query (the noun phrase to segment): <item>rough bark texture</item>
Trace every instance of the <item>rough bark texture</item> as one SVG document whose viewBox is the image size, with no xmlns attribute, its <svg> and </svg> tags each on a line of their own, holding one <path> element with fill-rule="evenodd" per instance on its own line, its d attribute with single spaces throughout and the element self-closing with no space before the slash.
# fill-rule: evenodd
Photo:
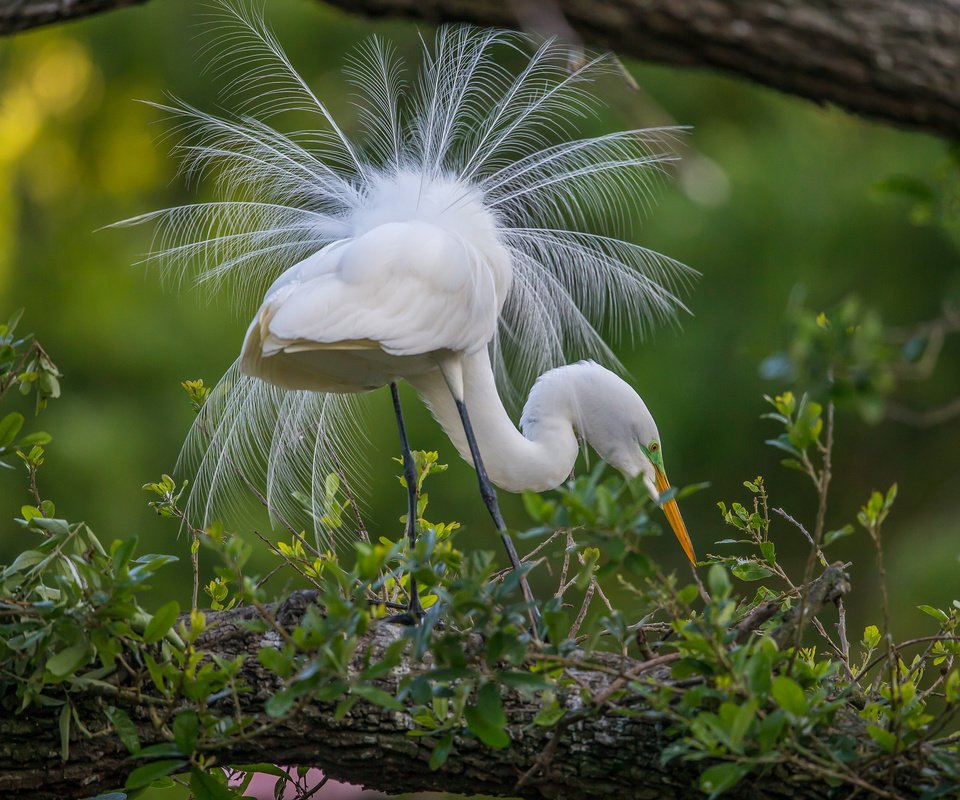
<svg viewBox="0 0 960 800">
<path fill-rule="evenodd" d="M 503 695 L 513 744 L 505 750 L 491 751 L 471 739 L 459 740 L 445 768 L 434 772 L 427 767 L 432 745 L 426 739 L 407 736 L 411 723 L 405 715 L 360 702 L 342 721 L 333 720 L 333 706 L 316 703 L 259 739 L 219 748 L 215 753 L 220 764 L 259 762 L 319 766 L 332 777 L 395 793 L 433 789 L 457 793 L 548 798 L 622 797 L 639 799 L 696 797 L 697 769 L 678 763 L 660 766 L 660 753 L 670 741 L 663 719 L 639 705 L 631 716 L 581 708 L 580 692 L 571 692 L 563 701 L 576 712 L 574 722 L 554 732 L 531 724 L 539 705 L 513 693 Z M 0 720 L 0 796 L 52 800 L 88 797 L 121 785 L 135 765 L 114 735 L 86 737 L 73 733 L 69 761 L 61 764 L 57 709 Z M 258 614 L 253 608 L 208 615 L 210 627 L 197 644 L 208 652 L 230 657 L 269 645 L 276 634 L 252 634 L 239 623 Z M 833 796 L 825 785 L 807 777 L 795 782 L 788 766 L 759 780 L 742 782 L 728 797 L 806 800 Z M 246 710 L 256 713 L 280 682 L 250 657 L 241 677 L 253 690 L 242 698 Z M 807 606 L 813 614 L 850 588 L 841 566 L 829 567 L 808 593 Z M 280 624 L 293 627 L 313 600 L 312 593 L 300 591 L 272 609 Z M 138 725 L 143 745 L 159 741 L 146 708 L 131 700 L 109 700 L 124 706 Z M 579 671 L 575 679 L 598 696 L 618 680 L 607 672 Z M 397 627 L 382 624 L 370 634 L 377 647 L 384 647 L 402 633 Z M 75 697 L 86 720 L 98 718 L 96 697 Z M 638 663 L 608 655 L 609 664 L 626 673 L 636 669 Z M 797 620 L 785 619 L 776 635 L 790 638 Z M 383 684 L 390 691 L 407 665 Z M 518 790 L 517 783 L 528 770 L 530 774 Z M 657 676 L 667 680 L 668 671 Z"/>
<path fill-rule="evenodd" d="M 436 21 L 463 20 L 484 24 L 517 25 L 518 21 L 563 35 L 563 17 L 586 41 L 621 54 L 672 65 L 713 67 L 816 102 L 834 104 L 859 114 L 952 137 L 960 136 L 960 0 L 750 0 L 531 0 L 327 0 L 346 9 L 370 15 L 400 15 Z M 545 6 L 563 13 L 545 13 Z"/>
</svg>

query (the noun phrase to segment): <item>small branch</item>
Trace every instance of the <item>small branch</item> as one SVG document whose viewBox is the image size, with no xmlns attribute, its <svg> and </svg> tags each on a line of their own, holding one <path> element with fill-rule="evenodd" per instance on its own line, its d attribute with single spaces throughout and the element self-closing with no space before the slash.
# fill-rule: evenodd
<svg viewBox="0 0 960 800">
<path fill-rule="evenodd" d="M 575 639 L 584 620 L 597 587 L 597 583 L 596 578 L 591 577 L 579 612 L 577 617 L 572 625 L 568 634 L 568 638 Z"/>
<path fill-rule="evenodd" d="M 795 639 L 810 620 L 829 604 L 837 602 L 842 596 L 850 591 L 849 577 L 844 570 L 843 565 L 838 562 L 827 568 L 819 578 L 808 584 L 805 591 L 801 592 L 801 602 L 784 613 L 781 624 L 771 635 L 781 649 Z"/>
<path fill-rule="evenodd" d="M 762 625 L 774 617 L 781 610 L 778 602 L 769 601 L 756 606 L 735 624 L 731 629 L 735 632 L 734 641 L 740 644 Z"/>
<path fill-rule="evenodd" d="M 816 554 L 822 565 L 826 566 L 827 562 L 822 551 L 818 546 L 814 539 L 802 523 L 797 520 L 782 508 L 774 508 L 773 511 L 795 526 L 802 534 L 811 546 L 816 549 Z"/>
</svg>

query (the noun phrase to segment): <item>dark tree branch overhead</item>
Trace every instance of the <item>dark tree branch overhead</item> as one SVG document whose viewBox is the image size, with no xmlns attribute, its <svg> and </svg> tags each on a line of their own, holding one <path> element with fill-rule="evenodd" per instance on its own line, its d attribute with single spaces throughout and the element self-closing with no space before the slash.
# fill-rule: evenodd
<svg viewBox="0 0 960 800">
<path fill-rule="evenodd" d="M 704 0 L 492 0 L 327 0 L 346 9 L 373 15 L 401 15 L 437 21 L 464 20 L 483 24 L 514 25 L 542 3 L 553 2 L 585 41 L 625 55 L 672 65 L 713 67 L 822 104 L 834 104 L 859 114 L 952 137 L 960 137 L 960 0 Z"/>
<path fill-rule="evenodd" d="M 36 27 L 78 18 L 104 11 L 113 10 L 146 2 L 146 0 L 0 0 L 0 34 L 10 34 Z"/>
<path fill-rule="evenodd" d="M 264 762 L 322 767 L 329 776 L 394 793 L 432 789 L 457 793 L 558 799 L 618 796 L 642 800 L 696 796 L 697 766 L 677 762 L 662 766 L 659 756 L 670 742 L 669 721 L 629 695 L 616 699 L 616 711 L 607 705 L 614 690 L 627 684 L 621 676 L 670 680 L 664 656 L 641 662 L 612 655 L 592 654 L 595 667 L 569 670 L 577 686 L 560 699 L 569 710 L 563 724 L 553 730 L 532 724 L 540 704 L 512 691 L 502 698 L 513 743 L 504 750 L 491 750 L 468 738 L 458 739 L 447 765 L 435 772 L 428 767 L 433 743 L 427 738 L 408 736 L 412 724 L 407 715 L 360 702 L 340 720 L 334 717 L 334 704 L 309 703 L 257 738 L 203 749 L 221 765 Z M 68 762 L 61 763 L 61 745 L 56 720 L 59 709 L 45 709 L 0 720 L 0 797 L 30 796 L 34 800 L 65 800 L 87 797 L 119 787 L 136 764 L 113 734 L 86 736 L 73 731 Z M 253 633 L 242 623 L 259 615 L 253 607 L 208 613 L 208 627 L 196 645 L 206 653 L 227 658 L 249 653 L 239 679 L 251 690 L 240 696 L 244 713 L 259 714 L 265 701 L 283 685 L 278 676 L 262 667 L 252 653 L 280 642 L 275 632 Z M 725 797 L 809 800 L 831 796 L 828 785 L 806 773 L 795 781 L 796 767 L 784 762 L 763 776 L 742 782 Z M 103 701 L 124 707 L 135 722 L 143 746 L 160 741 L 146 704 L 121 682 L 113 692 L 70 693 L 85 720 L 103 719 L 96 706 Z M 807 613 L 816 615 L 850 588 L 841 565 L 833 565 L 807 588 Z M 280 625 L 295 626 L 314 599 L 313 592 L 298 592 L 269 610 Z M 382 623 L 367 636 L 379 650 L 403 634 L 398 627 Z M 406 662 L 383 682 L 383 689 L 395 691 L 398 676 L 429 665 Z M 790 639 L 799 620 L 787 614 L 773 636 Z M 915 776 L 902 775 L 905 788 Z M 584 700 L 583 689 L 594 699 Z M 849 724 L 863 726 L 855 717 Z"/>
<path fill-rule="evenodd" d="M 620 54 L 672 65 L 710 67 L 824 104 L 831 104 L 876 119 L 953 138 L 960 137 L 960 0 L 658 0 L 338 0 L 326 0 L 349 11 L 372 16 L 404 16 L 433 22 L 468 21 L 481 24 L 537 27 L 546 33 L 567 34 L 572 29 L 589 44 L 609 48 Z M 0 33 L 9 33 L 144 0 L 8 0 L 0 4 Z"/>
</svg>

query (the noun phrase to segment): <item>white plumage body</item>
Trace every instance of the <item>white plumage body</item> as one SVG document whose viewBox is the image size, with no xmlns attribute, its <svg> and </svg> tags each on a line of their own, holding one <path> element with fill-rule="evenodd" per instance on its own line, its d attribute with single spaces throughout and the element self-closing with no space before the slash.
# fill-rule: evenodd
<svg viewBox="0 0 960 800">
<path fill-rule="evenodd" d="M 352 140 L 289 62 L 260 17 L 221 0 L 224 15 L 235 23 L 210 50 L 220 53 L 219 68 L 240 70 L 230 88 L 251 87 L 251 98 L 234 117 L 216 117 L 184 104 L 161 106 L 179 119 L 187 140 L 177 147 L 190 174 L 204 175 L 214 167 L 221 198 L 144 215 L 131 222 L 159 221 L 161 239 L 154 257 L 183 272 L 200 266 L 199 280 L 217 285 L 234 279 L 241 296 L 254 292 L 259 302 L 237 362 L 211 396 L 186 443 L 183 464 L 194 473 L 190 511 L 203 524 L 229 504 L 235 490 L 261 481 L 270 510 L 287 518 L 300 512 L 306 495 L 320 544 L 331 545 L 338 532 L 323 530 L 324 476 L 333 471 L 348 479 L 362 429 L 354 396 L 404 378 L 415 386 L 463 456 L 471 458 L 454 399 L 464 401 L 475 421 L 481 455 L 496 483 L 513 491 L 554 487 L 569 474 L 582 435 L 612 464 L 653 484 L 653 468 L 643 450 L 656 436 L 656 426 L 639 397 L 616 375 L 592 363 L 548 371 L 533 388 L 523 416 L 524 437 L 512 423 L 498 393 L 579 356 L 617 362 L 595 325 L 639 333 L 683 307 L 674 291 L 689 279 L 687 267 L 624 239 L 622 229 L 648 203 L 649 181 L 673 155 L 660 144 L 672 131 L 630 130 L 581 139 L 571 135 L 596 101 L 586 86 L 605 66 L 604 56 L 588 59 L 552 41 L 534 47 L 517 33 L 441 27 L 411 87 L 392 47 L 375 38 L 362 45 L 347 74 L 358 89 L 363 136 Z M 291 111 L 315 113 L 319 130 L 287 135 L 266 122 Z M 499 54 L 527 57 L 516 72 L 502 66 Z"/>
</svg>

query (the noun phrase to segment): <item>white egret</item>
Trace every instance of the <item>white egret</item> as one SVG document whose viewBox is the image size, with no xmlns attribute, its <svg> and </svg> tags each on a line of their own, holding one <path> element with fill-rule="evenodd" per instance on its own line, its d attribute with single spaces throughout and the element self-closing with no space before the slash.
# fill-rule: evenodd
<svg viewBox="0 0 960 800">
<path fill-rule="evenodd" d="M 223 12 L 240 24 L 211 45 L 221 67 L 242 69 L 231 88 L 260 87 L 235 118 L 218 118 L 182 103 L 160 106 L 179 117 L 188 140 L 177 147 L 193 175 L 215 167 L 222 199 L 147 214 L 132 221 L 159 220 L 162 239 L 155 257 L 187 270 L 201 262 L 200 280 L 218 282 L 234 277 L 240 289 L 256 289 L 273 279 L 248 330 L 240 359 L 208 402 L 184 450 L 196 471 L 190 508 L 208 518 L 239 471 L 245 484 L 262 478 L 270 511 L 286 517 L 301 504 L 306 487 L 318 538 L 337 535 L 323 526 L 323 480 L 330 469 L 348 474 L 358 435 L 358 408 L 350 399 L 385 385 L 391 386 L 409 492 L 407 534 L 414 541 L 416 485 L 396 384 L 405 379 L 419 392 L 463 457 L 475 466 L 483 497 L 516 569 L 519 565 L 490 481 L 512 491 L 555 487 L 569 475 L 581 435 L 619 470 L 642 477 L 654 499 L 667 488 L 656 425 L 637 393 L 613 373 L 589 361 L 554 369 L 538 379 L 524 410 L 520 435 L 503 407 L 494 377 L 506 385 L 505 364 L 523 381 L 567 360 L 567 351 L 616 361 L 593 325 L 607 319 L 615 327 L 641 332 L 680 307 L 674 290 L 690 276 L 685 266 L 620 238 L 614 229 L 646 202 L 651 177 L 672 157 L 658 143 L 671 132 L 634 130 L 572 140 L 569 134 L 595 103 L 586 87 L 606 63 L 602 55 L 584 62 L 561 45 L 548 41 L 525 55 L 529 42 L 519 34 L 462 27 L 440 29 L 411 90 L 399 57 L 379 38 L 364 43 L 347 73 L 358 88 L 363 137 L 350 139 L 287 59 L 260 16 L 223 2 Z M 282 134 L 264 120 L 291 111 L 318 114 L 320 131 Z M 689 558 L 694 552 L 673 501 L 663 507 Z M 524 62 L 515 73 L 500 63 L 523 56 Z M 413 582 L 409 611 L 421 613 Z"/>
</svg>

